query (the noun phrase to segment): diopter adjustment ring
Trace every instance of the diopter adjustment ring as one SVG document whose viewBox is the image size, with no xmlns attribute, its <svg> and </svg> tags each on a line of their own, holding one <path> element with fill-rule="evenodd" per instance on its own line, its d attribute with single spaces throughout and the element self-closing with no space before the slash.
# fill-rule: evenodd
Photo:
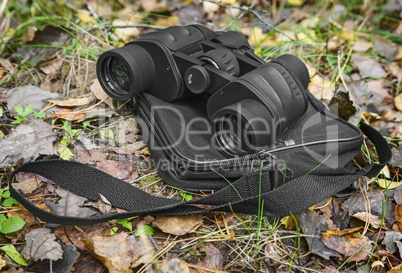
<svg viewBox="0 0 402 273">
<path fill-rule="evenodd" d="M 229 49 L 222 47 L 207 52 L 198 58 L 201 60 L 212 65 L 216 68 L 226 72 L 231 75 L 236 77 L 239 75 L 240 71 L 240 67 L 236 57 L 235 56 Z"/>
</svg>

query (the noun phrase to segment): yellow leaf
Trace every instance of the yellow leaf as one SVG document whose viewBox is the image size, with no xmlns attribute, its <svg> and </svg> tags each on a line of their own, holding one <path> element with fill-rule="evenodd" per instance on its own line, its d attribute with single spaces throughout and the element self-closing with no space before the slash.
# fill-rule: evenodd
<svg viewBox="0 0 402 273">
<path fill-rule="evenodd" d="M 77 17 L 83 22 L 93 23 L 97 23 L 96 19 L 94 18 L 90 12 L 91 11 L 85 10 L 78 10 L 76 14 L 76 18 Z"/>
<path fill-rule="evenodd" d="M 238 1 L 234 0 L 221 0 L 220 2 L 225 5 L 232 5 L 236 3 Z"/>
<path fill-rule="evenodd" d="M 381 188 L 395 189 L 396 188 L 400 186 L 401 184 L 402 186 L 402 182 L 388 181 L 390 180 L 382 179 L 378 179 L 377 182 Z"/>
<path fill-rule="evenodd" d="M 295 230 L 296 228 L 296 224 L 293 217 L 289 216 L 286 216 L 281 219 L 281 225 L 282 223 L 285 227 L 286 228 L 290 230 Z"/>
<path fill-rule="evenodd" d="M 303 4 L 303 1 L 301 0 L 288 0 L 288 3 L 291 5 L 298 6 Z"/>
<path fill-rule="evenodd" d="M 341 38 L 346 40 L 351 41 L 355 39 L 355 36 L 353 31 L 342 31 L 342 33 L 340 35 Z"/>
</svg>

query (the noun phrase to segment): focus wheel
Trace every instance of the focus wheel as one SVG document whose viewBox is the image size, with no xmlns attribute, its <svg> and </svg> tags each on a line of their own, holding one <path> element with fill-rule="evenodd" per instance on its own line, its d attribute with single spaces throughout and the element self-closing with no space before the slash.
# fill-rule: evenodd
<svg viewBox="0 0 402 273">
<path fill-rule="evenodd" d="M 237 59 L 235 56 L 229 49 L 221 47 L 207 52 L 203 55 L 198 58 L 203 61 L 211 64 L 218 69 L 222 70 L 231 75 L 236 77 L 239 75 L 240 71 L 240 67 Z"/>
</svg>

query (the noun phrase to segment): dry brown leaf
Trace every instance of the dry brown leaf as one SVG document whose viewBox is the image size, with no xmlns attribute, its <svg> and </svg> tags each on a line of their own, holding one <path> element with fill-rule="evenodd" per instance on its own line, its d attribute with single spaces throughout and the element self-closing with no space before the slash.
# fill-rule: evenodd
<svg viewBox="0 0 402 273">
<path fill-rule="evenodd" d="M 16 205 L 18 206 L 14 206 L 12 210 L 7 210 L 7 215 L 8 217 L 17 216 L 23 219 L 28 227 L 32 225 L 35 224 L 35 219 L 33 215 L 24 207 L 20 204 Z M 41 206 L 45 206 L 45 204 L 43 202 Z M 37 203 L 36 206 L 39 206 Z"/>
<path fill-rule="evenodd" d="M 349 261 L 358 261 L 365 260 L 368 256 L 372 249 L 372 242 L 366 236 L 360 237 L 356 236 L 356 234 L 346 234 L 342 236 L 338 236 L 334 235 L 330 232 L 322 233 L 321 241 L 329 248 L 334 250 L 343 255 L 345 259 L 353 256 Z"/>
<path fill-rule="evenodd" d="M 123 161 L 108 160 L 104 160 L 99 162 L 98 161 L 96 168 L 113 176 L 119 179 L 121 179 L 127 181 L 131 181 L 131 178 L 136 177 L 137 173 L 136 168 L 132 163 Z"/>
<path fill-rule="evenodd" d="M 63 58 L 58 57 L 54 59 L 45 63 L 41 64 L 39 68 L 46 74 L 51 74 L 58 70 L 61 66 L 63 62 Z"/>
<path fill-rule="evenodd" d="M 40 259 L 41 260 L 48 259 L 54 261 L 62 258 L 63 252 L 60 244 L 55 241 L 56 237 L 55 234 L 52 234 L 50 229 L 44 228 L 39 228 L 33 230 L 25 235 L 26 244 L 24 248 L 21 253 L 27 260 L 31 259 L 35 261 Z"/>
<path fill-rule="evenodd" d="M 396 216 L 397 216 L 397 220 L 395 221 L 395 225 L 397 225 L 399 229 L 399 231 L 402 231 L 402 204 L 398 204 L 395 206 L 395 210 L 393 214 Z"/>
<path fill-rule="evenodd" d="M 1 269 L 6 266 L 6 262 L 0 254 L 0 269 Z"/>
<path fill-rule="evenodd" d="M 65 107 L 71 107 L 88 105 L 88 104 L 90 101 L 90 97 L 82 97 L 80 98 L 72 98 L 65 100 L 55 100 L 57 99 L 45 100 L 47 101 L 54 104 L 58 106 Z"/>
<path fill-rule="evenodd" d="M 180 236 L 180 235 L 184 235 L 194 231 L 202 224 L 203 220 L 203 216 L 199 214 L 195 214 L 191 215 L 167 216 L 157 216 L 155 222 L 154 220 L 154 225 L 164 232 L 167 233 Z"/>
<path fill-rule="evenodd" d="M 187 263 L 184 261 L 178 258 L 174 258 L 169 260 L 164 260 L 160 268 L 161 271 L 159 272 L 164 273 L 190 273 L 190 269 Z"/>
<path fill-rule="evenodd" d="M 61 109 L 63 110 L 59 110 L 55 111 L 55 115 L 59 118 L 64 119 L 70 121 L 75 121 L 84 120 L 85 118 L 85 113 L 83 112 L 71 112 L 71 110 L 67 109 Z M 48 116 L 47 118 L 51 117 L 52 116 Z"/>
<path fill-rule="evenodd" d="M 30 194 L 41 186 L 42 181 L 35 179 L 37 178 L 32 178 L 22 182 L 14 183 L 13 184 L 13 185 L 16 190 L 21 190 L 22 192 L 26 194 Z"/>
<path fill-rule="evenodd" d="M 264 253 L 268 264 L 276 264 L 280 262 L 281 261 L 281 257 L 279 253 L 278 254 L 278 249 L 274 242 L 268 242 L 264 249 Z"/>
<path fill-rule="evenodd" d="M 331 81 L 318 75 L 314 75 L 316 76 L 312 77 L 308 89 L 317 99 L 321 100 L 328 101 L 333 97 L 334 93 L 334 89 L 331 83 Z"/>
<path fill-rule="evenodd" d="M 381 225 L 381 220 L 379 217 L 366 212 L 359 212 L 353 215 L 352 216 L 361 220 L 365 222 L 369 222 L 375 229 L 379 228 Z"/>
<path fill-rule="evenodd" d="M 197 263 L 198 266 L 206 267 L 211 268 L 217 270 L 222 270 L 223 266 L 223 256 L 221 252 L 211 243 L 206 243 L 202 249 L 201 247 L 201 250 L 205 251 L 207 256 L 205 259 Z"/>
<path fill-rule="evenodd" d="M 89 163 L 102 161 L 106 160 L 107 156 L 107 152 L 106 154 L 103 150 L 95 149 L 87 150 L 76 148 L 74 151 L 76 156 L 75 161 L 77 161 L 86 164 L 84 163 Z"/>
<path fill-rule="evenodd" d="M 113 99 L 107 95 L 105 91 L 102 88 L 98 80 L 95 80 L 93 84 L 91 85 L 90 89 L 99 100 L 103 101 L 113 109 L 114 109 L 113 104 Z"/>
<path fill-rule="evenodd" d="M 395 107 L 400 111 L 402 111 L 402 93 L 398 95 L 394 98 Z"/>
<path fill-rule="evenodd" d="M 126 241 L 127 233 L 120 233 L 112 237 L 108 237 L 94 236 L 96 237 L 81 239 L 85 244 L 95 255 L 108 269 L 110 273 L 131 273 L 132 271 L 130 267 L 132 261 L 132 257 L 130 253 L 132 250 L 132 245 Z"/>
</svg>

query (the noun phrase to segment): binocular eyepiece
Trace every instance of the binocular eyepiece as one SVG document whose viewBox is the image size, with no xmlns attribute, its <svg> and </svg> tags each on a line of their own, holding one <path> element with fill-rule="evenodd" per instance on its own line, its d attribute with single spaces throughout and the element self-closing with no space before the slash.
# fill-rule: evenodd
<svg viewBox="0 0 402 273">
<path fill-rule="evenodd" d="M 308 104 L 306 90 L 309 83 L 309 75 L 305 64 L 298 58 L 292 55 L 283 55 L 267 63 L 254 53 L 245 37 L 241 33 L 230 31 L 219 34 L 198 24 L 184 27 L 171 27 L 159 32 L 151 32 L 120 48 L 107 51 L 100 56 L 97 65 L 97 74 L 100 84 L 108 95 L 114 99 L 124 101 L 130 99 L 143 92 L 149 93 L 165 101 L 196 99 L 197 95 L 202 93 L 211 95 L 205 108 L 215 131 L 215 143 L 225 155 L 231 156 L 247 154 L 267 147 L 273 144 L 306 112 Z"/>
</svg>

